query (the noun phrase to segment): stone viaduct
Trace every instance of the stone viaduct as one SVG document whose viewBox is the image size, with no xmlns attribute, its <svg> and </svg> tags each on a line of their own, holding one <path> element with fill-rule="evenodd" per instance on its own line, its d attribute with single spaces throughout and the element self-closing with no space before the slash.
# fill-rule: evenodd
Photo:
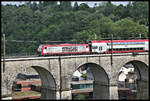
<svg viewBox="0 0 150 101">
<path fill-rule="evenodd" d="M 132 63 L 137 70 L 137 74 L 138 80 L 137 85 L 138 87 L 137 92 L 137 99 L 148 99 L 149 91 L 148 93 L 149 83 L 149 73 L 148 69 L 149 65 L 149 53 L 145 52 L 147 53 L 140 53 L 136 55 L 131 54 L 133 53 L 117 54 L 113 54 L 113 56 L 111 59 L 111 54 L 104 54 L 82 55 L 62 56 L 40 57 L 26 58 L 6 59 L 5 62 L 5 73 L 1 72 L 2 78 L 1 86 L 2 88 L 2 95 L 6 94 L 7 93 L 11 93 L 11 89 L 14 82 L 18 73 L 30 74 L 32 71 L 29 69 L 35 69 L 35 70 L 40 76 L 42 82 L 41 99 L 72 99 L 71 90 L 71 85 L 70 83 L 72 79 L 72 75 L 79 67 L 84 66 L 88 66 L 91 70 L 93 74 L 94 78 L 93 87 L 93 99 L 118 99 L 118 90 L 117 83 L 119 71 L 122 66 L 128 63 Z M 3 69 L 3 60 L 1 60 L 1 69 Z"/>
</svg>

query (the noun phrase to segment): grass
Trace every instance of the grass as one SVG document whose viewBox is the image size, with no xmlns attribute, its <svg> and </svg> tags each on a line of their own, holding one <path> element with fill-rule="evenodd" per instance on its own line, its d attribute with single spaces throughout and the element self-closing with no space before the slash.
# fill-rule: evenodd
<svg viewBox="0 0 150 101">
<path fill-rule="evenodd" d="M 40 95 L 41 93 L 40 92 L 30 91 L 27 91 L 23 92 L 14 92 L 12 95 L 12 97 L 19 97 L 32 96 Z"/>
</svg>

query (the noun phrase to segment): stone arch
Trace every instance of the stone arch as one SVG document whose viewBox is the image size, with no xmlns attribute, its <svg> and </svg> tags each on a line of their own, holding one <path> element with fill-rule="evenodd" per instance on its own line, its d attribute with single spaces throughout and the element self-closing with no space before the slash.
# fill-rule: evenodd
<svg viewBox="0 0 150 101">
<path fill-rule="evenodd" d="M 12 65 L 8 65 L 10 66 L 7 66 L 5 73 L 2 74 L 3 78 L 2 76 L 2 84 L 3 94 L 6 95 L 4 94 L 9 95 L 13 97 L 14 97 L 13 94 L 14 93 L 13 88 L 14 85 L 17 81 L 18 74 L 30 74 L 31 72 L 31 67 L 22 66 L 18 66 L 18 68 L 16 65 L 15 69 Z M 33 68 L 32 71 L 33 69 L 32 74 L 34 70 L 35 73 L 34 69 Z M 29 71 L 27 70 L 30 69 Z"/>
<path fill-rule="evenodd" d="M 138 79 L 139 80 L 148 81 L 149 77 L 148 79 L 148 65 L 143 62 L 138 60 L 136 60 L 128 62 L 131 63 L 137 68 L 139 74 Z"/>
<path fill-rule="evenodd" d="M 149 98 L 148 93 L 149 86 L 148 85 L 149 76 L 148 72 L 149 74 L 148 66 L 145 62 L 138 60 L 131 60 L 129 61 L 124 64 L 122 64 L 122 66 L 126 64 L 132 64 L 137 71 L 137 98 L 135 99 L 148 99 Z M 120 71 L 121 67 L 119 67 L 119 69 Z M 118 72 L 119 75 L 119 71 Z"/>
<path fill-rule="evenodd" d="M 104 68 L 99 65 L 95 63 L 90 62 L 88 63 L 81 64 L 81 65 L 77 67 L 80 68 L 81 66 L 85 66 L 85 65 L 89 67 L 92 73 L 94 78 L 93 87 L 93 99 L 109 99 L 109 79 L 108 75 L 104 69 Z"/>
<path fill-rule="evenodd" d="M 41 99 L 56 99 L 56 83 L 54 78 L 52 74 L 47 70 L 42 67 L 38 66 L 30 66 L 33 68 L 39 73 L 41 80 L 42 85 L 41 88 Z"/>
</svg>

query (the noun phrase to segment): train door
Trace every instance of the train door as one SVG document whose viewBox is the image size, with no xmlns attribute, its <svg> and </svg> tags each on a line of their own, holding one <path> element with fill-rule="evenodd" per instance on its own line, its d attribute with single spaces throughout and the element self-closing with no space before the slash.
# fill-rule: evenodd
<svg viewBox="0 0 150 101">
<path fill-rule="evenodd" d="M 91 48 L 92 53 L 98 53 L 99 51 L 98 52 L 99 47 L 98 49 L 98 43 L 92 43 Z"/>
<path fill-rule="evenodd" d="M 147 42 L 145 42 L 145 50 L 148 50 L 149 52 L 149 43 Z"/>
<path fill-rule="evenodd" d="M 107 44 L 105 43 L 93 43 L 92 46 L 92 52 L 95 53 L 102 53 L 106 51 L 107 51 Z"/>
<path fill-rule="evenodd" d="M 100 43 L 98 47 L 99 47 L 99 53 L 105 53 L 103 52 L 107 51 L 107 44 L 105 43 Z"/>
</svg>

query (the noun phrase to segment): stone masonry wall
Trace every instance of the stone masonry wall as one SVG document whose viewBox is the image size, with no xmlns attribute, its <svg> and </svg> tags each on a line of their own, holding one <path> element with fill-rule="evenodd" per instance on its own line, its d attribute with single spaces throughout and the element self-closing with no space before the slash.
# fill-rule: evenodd
<svg viewBox="0 0 150 101">
<path fill-rule="evenodd" d="M 105 71 L 108 75 L 110 81 L 110 85 L 112 85 L 116 86 L 117 84 L 117 78 L 120 68 L 125 64 L 129 62 L 134 60 L 138 60 L 145 63 L 145 64 L 149 65 L 148 61 L 148 57 L 149 55 L 125 56 L 113 56 L 113 65 L 111 65 L 110 56 L 106 56 L 99 55 L 95 56 L 83 56 L 77 57 L 79 56 L 73 57 L 66 57 L 61 56 L 59 60 L 59 58 L 44 58 L 38 59 L 28 59 L 8 61 L 6 60 L 5 66 L 6 70 L 5 72 L 5 76 L 4 77 L 2 72 L 2 83 L 1 81 L 2 87 L 2 95 L 7 93 L 11 93 L 11 89 L 13 81 L 15 80 L 18 73 L 30 74 L 31 73 L 36 73 L 35 70 L 31 69 L 31 66 L 40 66 L 45 69 L 49 71 L 51 73 L 55 80 L 56 81 L 57 89 L 59 89 L 60 85 L 60 79 L 63 83 L 62 84 L 62 89 L 67 92 L 70 90 L 70 83 L 73 72 L 78 69 L 81 65 L 88 63 L 93 63 L 97 64 L 105 70 Z M 66 95 L 63 92 L 63 96 L 65 96 Z M 61 67 L 60 64 L 60 59 L 61 61 Z M 3 65 L 0 66 L 2 67 L 1 70 L 3 67 Z M 60 78 L 60 73 L 61 75 L 61 79 Z M 66 94 L 67 97 L 69 95 L 67 94 Z M 3 64 L 3 62 L 0 63 Z M 61 70 L 61 73 L 60 72 Z"/>
</svg>

